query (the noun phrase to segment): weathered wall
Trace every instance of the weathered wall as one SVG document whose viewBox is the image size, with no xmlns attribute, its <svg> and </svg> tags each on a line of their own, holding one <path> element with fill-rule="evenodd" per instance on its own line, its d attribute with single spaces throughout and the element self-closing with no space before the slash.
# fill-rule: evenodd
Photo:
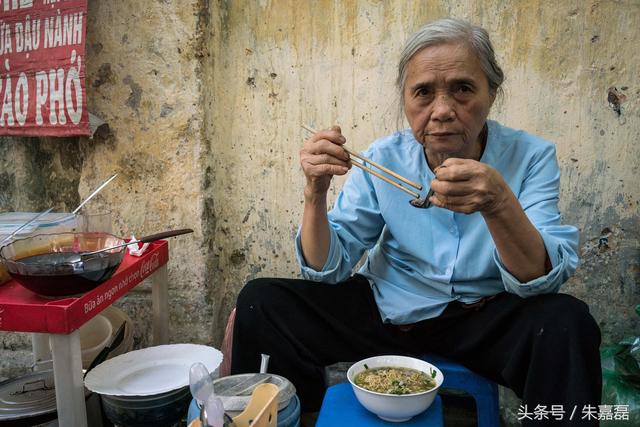
<svg viewBox="0 0 640 427">
<path fill-rule="evenodd" d="M 318 127 L 339 123 L 353 148 L 364 149 L 373 139 L 397 129 L 397 98 L 393 85 L 399 52 L 407 35 L 429 20 L 450 15 L 470 20 L 488 29 L 507 77 L 504 96 L 495 107 L 491 116 L 510 126 L 521 128 L 556 142 L 562 171 L 561 208 L 566 222 L 576 224 L 581 230 L 584 260 L 577 275 L 564 289 L 587 300 L 601 323 L 607 341 L 616 340 L 639 324 L 632 314 L 632 305 L 639 302 L 638 277 L 638 215 L 640 151 L 635 143 L 640 132 L 637 42 L 640 34 L 640 3 L 611 1 L 537 2 L 482 1 L 472 2 L 263 1 L 259 2 L 218 2 L 211 8 L 212 56 L 205 70 L 205 98 L 213 100 L 213 108 L 207 109 L 206 135 L 212 139 L 215 153 L 210 174 L 216 200 L 212 215 L 215 219 L 214 274 L 223 285 L 215 289 L 227 304 L 247 279 L 261 275 L 297 275 L 292 241 L 301 213 L 303 177 L 298 164 L 298 152 L 306 131 L 299 129 L 302 122 Z M 610 101 L 614 86 L 623 99 L 618 110 Z M 341 183 L 337 179 L 333 191 L 338 191 Z"/>
<path fill-rule="evenodd" d="M 41 210 L 53 204 L 60 210 L 69 210 L 114 171 L 121 175 L 93 203 L 94 208 L 112 207 L 116 232 L 142 234 L 169 228 L 192 226 L 196 234 L 171 240 L 170 282 L 172 342 L 220 342 L 225 322 L 239 290 L 248 279 L 260 276 L 297 276 L 292 243 L 301 212 L 303 178 L 297 155 L 305 134 L 299 123 L 320 127 L 340 123 L 352 147 L 358 150 L 400 126 L 394 85 L 397 57 L 406 37 L 426 21 L 449 15 L 468 19 L 488 28 L 507 77 L 504 98 L 495 105 L 492 117 L 557 142 L 562 173 L 561 206 L 565 221 L 580 227 L 584 262 L 564 290 L 588 301 L 608 343 L 639 329 L 631 308 L 640 301 L 638 286 L 638 213 L 640 156 L 636 141 L 640 131 L 637 45 L 640 38 L 640 3 L 636 1 L 438 1 L 408 2 L 263 0 L 259 1 L 143 1 L 89 2 L 87 87 L 90 110 L 110 122 L 95 140 L 0 139 L 0 210 Z M 149 344 L 149 289 L 143 287 L 119 304 L 137 321 L 136 346 Z M 28 340 L 20 334 L 0 334 L 0 347 L 17 351 L 2 351 L 0 367 L 16 353 L 21 362 L 28 361 Z M 332 192 L 337 195 L 343 180 L 336 180 Z"/>
<path fill-rule="evenodd" d="M 208 299 L 204 265 L 208 251 L 202 249 L 203 178 L 201 129 L 203 118 L 200 97 L 201 26 L 203 1 L 163 1 L 145 0 L 112 2 L 90 1 L 87 26 L 87 96 L 89 110 L 106 121 L 109 128 L 100 128 L 95 138 L 37 139 L 0 138 L 0 211 L 39 211 L 53 205 L 57 211 L 70 211 L 99 184 L 114 173 L 120 175 L 89 204 L 91 210 L 111 209 L 114 221 L 115 234 L 140 236 L 174 228 L 194 228 L 195 234 L 170 240 L 169 282 L 171 342 L 212 342 L 211 319 L 217 304 Z M 117 303 L 135 320 L 135 347 L 148 346 L 151 332 L 150 286 L 142 285 Z M 0 333 L 0 377 L 12 375 L 24 370 L 30 362 L 28 334 Z"/>
<path fill-rule="evenodd" d="M 146 1 L 90 2 L 88 27 L 88 78 L 90 109 L 109 123 L 109 131 L 94 143 L 86 141 L 84 145 L 85 157 L 79 189 L 81 194 L 87 194 L 98 183 L 115 172 L 121 175 L 110 185 L 101 200 L 103 205 L 113 207 L 116 231 L 124 235 L 134 233 L 138 236 L 162 230 L 189 227 L 195 230 L 194 234 L 170 240 L 169 284 L 171 335 L 172 342 L 208 342 L 212 338 L 207 324 L 215 306 L 206 300 L 205 260 L 207 251 L 202 250 L 202 191 L 203 171 L 201 164 L 203 153 L 201 130 L 203 118 L 200 102 L 200 44 L 199 33 L 201 3 L 197 1 Z M 149 288 L 141 287 L 125 298 L 124 306 L 138 323 L 137 345 L 147 345 L 149 336 L 150 301 Z"/>
<path fill-rule="evenodd" d="M 508 125 L 523 129 L 556 142 L 562 171 L 561 206 L 565 222 L 576 224 L 581 230 L 583 261 L 577 274 L 563 289 L 587 301 L 602 328 L 604 342 L 612 342 L 637 330 L 640 323 L 631 308 L 640 301 L 638 251 L 639 152 L 636 139 L 640 132 L 639 109 L 640 89 L 637 74 L 640 64 L 637 48 L 640 34 L 640 4 L 636 1 L 487 1 L 465 2 L 440 1 L 418 2 L 324 1 L 305 2 L 285 1 L 214 2 L 211 8 L 211 57 L 205 69 L 205 98 L 213 101 L 213 107 L 206 110 L 206 135 L 212 140 L 214 154 L 210 173 L 214 196 L 211 229 L 215 231 L 212 269 L 216 281 L 215 298 L 223 301 L 222 311 L 216 313 L 216 324 L 221 325 L 244 281 L 259 276 L 295 276 L 299 273 L 293 255 L 293 239 L 301 213 L 303 178 L 298 162 L 298 152 L 306 133 L 299 128 L 302 122 L 318 128 L 340 123 L 351 147 L 361 150 L 378 137 L 397 129 L 397 98 L 393 85 L 399 52 L 407 36 L 422 24 L 439 17 L 456 16 L 480 24 L 489 31 L 507 77 L 504 98 L 496 104 L 491 116 Z M 508 397 L 506 415 L 512 419 L 517 405 Z M 335 180 L 333 191 L 338 192 L 342 180 Z M 616 107 L 616 97 L 624 100 Z"/>
</svg>

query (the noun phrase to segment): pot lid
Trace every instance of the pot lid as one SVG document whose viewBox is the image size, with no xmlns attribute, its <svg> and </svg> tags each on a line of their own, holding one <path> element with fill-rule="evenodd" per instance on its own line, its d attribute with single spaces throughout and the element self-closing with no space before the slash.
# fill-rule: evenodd
<svg viewBox="0 0 640 427">
<path fill-rule="evenodd" d="M 0 383 L 0 421 L 9 420 L 13 420 L 46 414 L 56 410 L 56 403 L 53 370 L 46 370 L 25 375 L 17 378 L 4 381 Z"/>
</svg>

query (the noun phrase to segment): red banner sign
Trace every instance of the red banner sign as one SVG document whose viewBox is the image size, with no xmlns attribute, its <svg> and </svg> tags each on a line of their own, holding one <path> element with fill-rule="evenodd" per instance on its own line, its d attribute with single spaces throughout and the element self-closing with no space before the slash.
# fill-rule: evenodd
<svg viewBox="0 0 640 427">
<path fill-rule="evenodd" d="M 87 0 L 0 0 L 0 135 L 41 136 L 60 136 L 89 135 L 89 126 L 85 88 L 85 33 L 87 17 Z"/>
</svg>

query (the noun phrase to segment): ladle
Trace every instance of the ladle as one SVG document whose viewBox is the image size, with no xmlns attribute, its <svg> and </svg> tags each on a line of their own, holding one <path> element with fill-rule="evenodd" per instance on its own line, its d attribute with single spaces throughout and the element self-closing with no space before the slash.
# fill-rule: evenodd
<svg viewBox="0 0 640 427">
<path fill-rule="evenodd" d="M 102 184 L 95 190 L 86 198 L 82 201 L 78 207 L 72 212 L 74 215 L 90 200 L 97 194 L 107 185 L 114 179 L 118 176 L 115 174 Z"/>
<path fill-rule="evenodd" d="M 103 252 L 122 247 L 140 243 L 147 243 L 166 238 L 186 234 L 194 232 L 192 229 L 181 229 L 177 230 L 167 231 L 146 236 L 142 237 L 142 238 L 117 245 L 105 248 L 100 249 L 95 251 L 78 253 L 78 260 L 69 260 L 66 262 L 75 262 L 79 261 L 84 257 L 97 254 Z"/>
</svg>

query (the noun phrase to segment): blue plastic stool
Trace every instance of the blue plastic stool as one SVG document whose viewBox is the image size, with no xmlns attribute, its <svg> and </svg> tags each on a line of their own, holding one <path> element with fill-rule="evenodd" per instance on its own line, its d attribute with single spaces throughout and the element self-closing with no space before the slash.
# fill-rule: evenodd
<svg viewBox="0 0 640 427">
<path fill-rule="evenodd" d="M 424 412 L 403 423 L 397 423 L 384 421 L 363 407 L 357 400 L 353 391 L 350 383 L 340 383 L 332 386 L 327 389 L 315 427 L 391 427 L 400 425 L 403 427 L 443 427 L 443 422 L 442 407 L 440 397 L 437 395 L 430 407 Z"/>
<path fill-rule="evenodd" d="M 444 382 L 440 388 L 461 390 L 472 396 L 476 403 L 477 427 L 493 427 L 500 426 L 498 387 L 495 383 L 477 374 L 465 367 L 459 364 L 438 356 L 430 355 L 425 355 L 420 358 L 438 367 L 442 372 L 444 376 Z"/>
</svg>

